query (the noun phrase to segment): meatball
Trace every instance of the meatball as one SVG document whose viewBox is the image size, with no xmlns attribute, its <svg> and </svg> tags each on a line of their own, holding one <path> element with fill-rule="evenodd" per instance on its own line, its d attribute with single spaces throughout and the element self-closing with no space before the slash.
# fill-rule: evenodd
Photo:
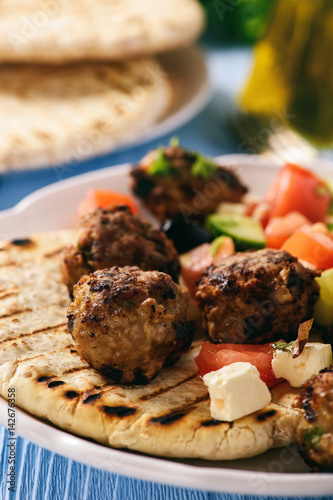
<svg viewBox="0 0 333 500">
<path fill-rule="evenodd" d="M 222 201 L 235 202 L 240 202 L 247 189 L 241 183 L 238 178 L 231 170 L 221 166 L 195 152 L 186 150 L 177 145 L 157 149 L 150 152 L 131 172 L 133 179 L 133 191 L 162 222 L 168 219 L 172 219 L 179 215 L 199 220 L 203 220 L 206 215 L 212 213 Z"/>
<path fill-rule="evenodd" d="M 196 299 L 204 317 L 204 328 L 211 342 L 250 343 L 257 344 L 282 339 L 288 341 L 296 338 L 299 324 L 312 317 L 314 306 L 319 293 L 319 288 L 315 280 L 317 273 L 306 268 L 287 252 L 281 250 L 265 249 L 260 251 L 237 253 L 227 259 L 220 265 L 216 267 L 212 266 L 204 272 L 197 289 Z"/>
<path fill-rule="evenodd" d="M 152 228 L 151 224 L 132 214 L 126 205 L 107 210 L 99 208 L 89 213 L 82 219 L 78 230 L 76 242 L 65 249 L 63 259 L 63 278 L 68 287 L 70 293 L 72 294 L 73 286 L 84 274 L 89 274 L 96 270 L 116 266 L 135 265 L 144 270 L 157 270 L 170 274 L 176 281 L 180 268 L 178 254 L 172 241 L 168 239 L 163 232 Z"/>
<path fill-rule="evenodd" d="M 143 271 L 136 267 L 127 266 L 123 268 L 115 267 L 97 271 L 90 275 L 84 275 L 74 287 L 74 299 L 68 310 L 68 325 L 78 351 L 87 362 L 117 383 L 126 384 L 145 384 L 157 375 L 164 365 L 170 364 L 179 358 L 180 354 L 188 349 L 193 339 L 194 331 L 194 323 L 185 321 L 189 300 L 186 290 L 174 283 L 169 275 L 155 271 Z"/>
<path fill-rule="evenodd" d="M 323 370 L 317 375 L 314 375 L 305 385 L 301 393 L 297 398 L 294 404 L 297 408 L 302 408 L 305 412 L 300 421 L 296 430 L 295 438 L 301 454 L 309 465 L 318 470 L 333 471 L 333 364 L 330 367 Z"/>
</svg>

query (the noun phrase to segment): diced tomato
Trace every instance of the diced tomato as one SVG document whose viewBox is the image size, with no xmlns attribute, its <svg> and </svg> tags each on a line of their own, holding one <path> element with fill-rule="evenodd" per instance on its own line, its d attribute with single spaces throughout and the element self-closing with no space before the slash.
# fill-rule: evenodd
<svg viewBox="0 0 333 500">
<path fill-rule="evenodd" d="M 133 214 L 138 213 L 138 208 L 133 198 L 129 195 L 108 190 L 90 189 L 92 190 L 87 191 L 85 198 L 81 201 L 78 207 L 76 218 L 77 221 L 83 216 L 91 210 L 99 207 L 104 208 L 108 208 L 115 205 L 127 205 L 131 210 Z"/>
<path fill-rule="evenodd" d="M 227 236 L 222 236 L 214 240 L 210 246 L 210 252 L 213 257 L 213 264 L 217 266 L 223 262 L 227 258 L 235 253 L 235 247 L 234 242 L 232 238 Z"/>
<path fill-rule="evenodd" d="M 244 215 L 251 217 L 252 216 L 254 211 L 258 205 L 259 202 L 257 201 L 248 204 L 246 209 Z"/>
<path fill-rule="evenodd" d="M 236 362 L 248 362 L 256 366 L 260 374 L 261 379 L 270 387 L 272 387 L 281 380 L 275 377 L 272 368 L 272 362 L 274 350 L 271 343 L 267 343 L 262 345 L 244 344 L 213 344 L 209 342 L 202 342 L 201 350 L 195 361 L 198 367 L 200 375 L 202 376 L 211 371 L 215 371 L 223 367 Z"/>
<path fill-rule="evenodd" d="M 265 229 L 266 243 L 268 248 L 273 248 L 280 249 L 283 244 L 291 234 L 304 225 L 311 225 L 310 221 L 302 214 L 298 212 L 292 212 L 282 217 L 275 217 L 271 218 L 268 224 Z"/>
<path fill-rule="evenodd" d="M 212 264 L 212 257 L 210 253 L 210 243 L 205 243 L 201 245 L 180 256 L 181 270 L 181 276 L 189 291 L 190 295 L 194 297 L 197 283 L 200 279 L 204 270 Z"/>
<path fill-rule="evenodd" d="M 273 184 L 268 191 L 264 201 L 270 206 L 269 215 L 269 219 L 273 217 L 280 217 L 294 211 L 300 212 L 313 222 L 324 221 L 331 202 L 331 195 L 325 182 L 309 171 L 297 165 L 287 164 L 279 172 Z"/>
<path fill-rule="evenodd" d="M 282 249 L 287 251 L 293 256 L 310 263 L 321 269 L 328 269 L 333 267 L 333 238 L 331 234 L 323 229 L 325 225 L 320 225 L 320 231 L 317 225 L 303 227 L 292 234 L 283 245 Z"/>
<path fill-rule="evenodd" d="M 211 249 L 215 242 L 211 244 L 205 243 L 180 256 L 181 270 L 181 276 L 188 289 L 191 296 L 194 297 L 197 284 L 201 277 L 204 270 L 212 264 L 218 265 L 227 257 L 235 253 L 235 247 L 232 238 L 226 237 L 220 237 L 217 242 L 218 243 L 214 257 L 212 255 Z"/>
<path fill-rule="evenodd" d="M 269 218 L 270 206 L 263 200 L 258 203 L 257 203 L 252 212 L 251 217 L 260 222 L 263 228 L 265 228 L 269 222 Z"/>
</svg>

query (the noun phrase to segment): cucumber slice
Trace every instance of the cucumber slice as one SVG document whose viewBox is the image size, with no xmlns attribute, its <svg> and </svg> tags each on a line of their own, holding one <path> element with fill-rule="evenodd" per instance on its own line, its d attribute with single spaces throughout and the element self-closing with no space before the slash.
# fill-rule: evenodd
<svg viewBox="0 0 333 500">
<path fill-rule="evenodd" d="M 333 268 L 323 271 L 320 277 L 314 278 L 320 287 L 320 295 L 318 300 L 315 306 L 314 315 L 315 320 L 317 324 L 323 327 L 333 327 Z"/>
<path fill-rule="evenodd" d="M 262 228 L 259 222 L 249 217 L 239 214 L 211 214 L 206 218 L 205 227 L 210 234 L 215 238 L 222 235 L 229 236 L 234 240 L 236 250 L 241 251 L 251 249 L 263 249 L 266 245 L 265 236 Z"/>
<path fill-rule="evenodd" d="M 220 236 L 216 238 L 215 238 L 211 244 L 210 249 L 210 254 L 212 258 L 214 258 L 219 250 L 220 248 L 223 244 L 226 238 L 226 236 Z"/>
<path fill-rule="evenodd" d="M 225 214 L 231 215 L 235 214 L 240 215 L 238 214 L 244 215 L 246 211 L 247 207 L 245 204 L 241 203 L 221 202 L 218 206 L 216 211 L 218 214 L 227 215 Z"/>
</svg>

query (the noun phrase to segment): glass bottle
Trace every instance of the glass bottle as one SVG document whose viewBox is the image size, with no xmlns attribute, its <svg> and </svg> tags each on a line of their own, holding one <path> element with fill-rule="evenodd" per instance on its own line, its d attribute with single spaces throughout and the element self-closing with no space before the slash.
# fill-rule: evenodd
<svg viewBox="0 0 333 500">
<path fill-rule="evenodd" d="M 283 114 L 287 123 L 316 145 L 323 146 L 333 143 L 333 0 L 277 0 L 274 5 L 266 33 L 254 48 L 254 66 L 250 77 L 239 99 L 240 107 L 246 112 L 261 115 Z"/>
</svg>

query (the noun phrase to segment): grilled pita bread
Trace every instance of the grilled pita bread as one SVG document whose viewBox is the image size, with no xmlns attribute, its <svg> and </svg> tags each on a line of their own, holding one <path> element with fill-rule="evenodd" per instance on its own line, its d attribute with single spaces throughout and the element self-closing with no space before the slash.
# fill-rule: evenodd
<svg viewBox="0 0 333 500">
<path fill-rule="evenodd" d="M 153 59 L 142 59 L 130 62 L 109 64 L 83 64 L 56 67 L 50 66 L 0 66 L 0 172 L 12 167 L 16 169 L 56 165 L 58 169 L 63 165 L 68 168 L 74 161 L 81 161 L 95 155 L 107 152 L 153 124 L 166 112 L 172 100 L 172 90 L 170 82 L 159 63 Z"/>
<path fill-rule="evenodd" d="M 203 10 L 197 0 L 167 0 L 160 2 L 152 0 L 16 0 L 1 0 L 0 33 L 0 62 L 36 62 L 61 64 L 65 62 L 88 60 L 114 60 L 121 61 L 127 58 L 139 57 L 189 45 L 194 41 L 202 30 L 204 22 Z"/>
<path fill-rule="evenodd" d="M 65 286 L 61 283 L 60 272 L 61 249 L 73 236 L 71 230 L 35 235 L 31 239 L 10 241 L 0 244 L 0 379 L 1 395 L 6 399 L 9 387 L 15 387 L 17 406 L 40 418 L 47 420 L 67 431 L 116 448 L 126 448 L 155 455 L 174 457 L 199 457 L 211 460 L 226 460 L 254 456 L 274 446 L 287 445 L 293 441 L 294 431 L 299 418 L 299 411 L 291 408 L 291 403 L 299 391 L 290 389 L 289 384 L 281 384 L 273 392 L 273 400 L 265 409 L 231 423 L 216 421 L 211 418 L 209 407 L 210 403 L 206 388 L 198 376 L 193 359 L 200 348 L 197 343 L 174 365 L 164 370 L 148 385 L 127 387 L 114 385 L 106 378 L 89 366 L 77 353 L 67 329 L 66 310 L 69 303 Z"/>
</svg>

